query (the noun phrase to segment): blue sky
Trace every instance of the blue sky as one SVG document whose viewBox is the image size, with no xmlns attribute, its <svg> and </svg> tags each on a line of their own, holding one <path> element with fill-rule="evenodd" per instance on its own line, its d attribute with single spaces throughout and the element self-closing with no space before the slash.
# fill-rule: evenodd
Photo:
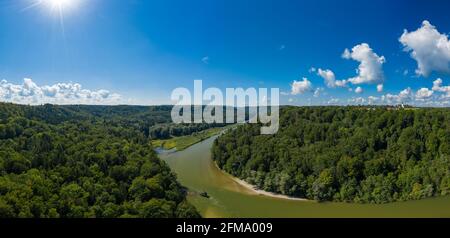
<svg viewBox="0 0 450 238">
<path fill-rule="evenodd" d="M 319 1 L 269 1 L 261 0 L 193 1 L 99 0 L 75 0 L 62 7 L 63 24 L 58 10 L 53 9 L 50 2 L 28 7 L 38 0 L 0 0 L 0 79 L 4 79 L 0 100 L 27 103 L 41 103 L 49 98 L 63 95 L 63 101 L 57 98 L 50 102 L 69 103 L 80 97 L 110 103 L 119 98 L 121 103 L 146 104 L 169 104 L 171 91 L 178 87 L 192 87 L 194 79 L 202 79 L 205 87 L 278 87 L 282 92 L 281 104 L 331 104 L 368 103 L 370 97 L 379 104 L 405 102 L 421 105 L 445 105 L 450 97 L 450 75 L 446 67 L 436 63 L 450 64 L 450 44 L 444 40 L 450 31 L 450 1 Z M 355 84 L 350 81 L 361 73 L 355 71 L 363 62 L 351 57 L 342 58 L 345 48 L 351 55 L 353 47 L 365 44 L 370 51 L 364 58 L 369 66 L 367 74 L 362 76 L 361 83 Z M 336 80 L 346 80 L 343 87 L 329 87 L 318 73 L 318 69 L 333 71 Z M 370 61 L 373 57 L 382 61 L 379 66 Z M 402 43 L 400 39 L 405 28 L 408 32 Z M 422 32 L 427 41 L 419 43 Z M 378 84 L 383 84 L 383 91 L 377 92 Z M 428 28 L 422 28 L 425 20 L 429 22 Z M 416 58 L 410 57 L 412 52 L 419 53 Z M 437 38 L 443 43 L 436 47 Z M 297 83 L 307 79 L 308 84 Z M 421 71 L 418 62 L 424 64 Z"/>
</svg>

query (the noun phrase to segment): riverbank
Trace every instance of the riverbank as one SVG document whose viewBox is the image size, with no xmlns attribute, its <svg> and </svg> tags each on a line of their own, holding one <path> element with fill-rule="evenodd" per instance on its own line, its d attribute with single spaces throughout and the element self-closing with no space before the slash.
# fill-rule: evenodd
<svg viewBox="0 0 450 238">
<path fill-rule="evenodd" d="M 217 169 L 228 176 L 235 182 L 246 189 L 251 193 L 254 195 L 258 195 L 263 196 L 280 199 L 296 201 L 300 201 L 315 202 L 309 199 L 293 197 L 285 195 L 273 193 L 274 192 L 270 192 L 256 188 L 255 186 L 228 173 L 220 169 L 218 165 L 214 162 L 215 165 Z"/>
<path fill-rule="evenodd" d="M 257 191 L 250 185 L 245 187 L 231 176 L 219 169 L 211 159 L 211 148 L 216 137 L 214 136 L 202 142 L 198 143 L 183 151 L 160 155 L 176 174 L 180 183 L 192 191 L 201 192 L 206 191 L 210 197 L 209 199 L 192 193 L 188 195 L 188 200 L 196 207 L 203 217 L 246 218 L 369 218 L 439 218 L 450 217 L 450 196 L 384 204 L 363 204 L 334 202 L 296 201 L 289 199 L 281 199 L 277 196 L 265 196 Z"/>
<path fill-rule="evenodd" d="M 166 151 L 170 151 L 175 149 L 177 151 L 181 151 L 186 149 L 191 146 L 209 138 L 222 132 L 227 127 L 215 127 L 217 128 L 212 128 L 192 134 L 187 136 L 175 137 L 169 139 L 161 140 L 153 140 L 152 143 L 153 148 L 158 148 L 162 149 Z"/>
</svg>

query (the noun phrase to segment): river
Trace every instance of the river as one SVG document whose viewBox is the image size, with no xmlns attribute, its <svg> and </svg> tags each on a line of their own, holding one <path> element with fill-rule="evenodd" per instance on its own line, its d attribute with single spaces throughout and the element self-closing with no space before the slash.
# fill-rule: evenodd
<svg viewBox="0 0 450 238">
<path fill-rule="evenodd" d="M 308 217 L 312 218 L 317 217 L 450 217 L 450 196 L 420 200 L 377 205 L 373 204 L 356 204 L 329 202 L 321 203 L 310 201 L 296 201 L 259 195 L 250 189 L 239 184 L 229 175 L 217 168 L 211 158 L 211 147 L 216 137 L 212 137 L 179 152 L 163 153 L 159 156 L 166 162 L 177 175 L 180 182 L 189 189 L 188 200 L 199 210 L 203 217 L 235 217 L 239 218 L 256 217 Z M 198 195 L 202 192 L 207 192 L 210 198 L 206 198 Z"/>
</svg>

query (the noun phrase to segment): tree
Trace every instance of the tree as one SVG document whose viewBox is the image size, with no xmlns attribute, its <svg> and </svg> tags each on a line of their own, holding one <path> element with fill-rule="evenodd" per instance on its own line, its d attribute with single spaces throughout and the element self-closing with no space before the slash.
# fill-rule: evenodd
<svg viewBox="0 0 450 238">
<path fill-rule="evenodd" d="M 175 214 L 173 213 L 175 205 L 173 202 L 169 202 L 165 200 L 161 199 L 152 199 L 147 202 L 143 203 L 140 209 L 140 213 L 143 219 L 144 218 L 170 218 L 174 217 Z"/>
<path fill-rule="evenodd" d="M 332 197 L 334 193 L 333 184 L 333 176 L 331 170 L 327 169 L 326 169 L 321 172 L 319 176 L 314 182 L 312 187 L 314 199 L 318 201 L 330 200 Z"/>
<path fill-rule="evenodd" d="M 14 212 L 12 207 L 8 204 L 0 197 L 0 218 L 9 218 L 14 216 Z"/>
</svg>

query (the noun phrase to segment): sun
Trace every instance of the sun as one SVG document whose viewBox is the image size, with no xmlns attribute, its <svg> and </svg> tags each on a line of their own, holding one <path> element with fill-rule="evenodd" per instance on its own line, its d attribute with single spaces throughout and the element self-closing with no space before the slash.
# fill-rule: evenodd
<svg viewBox="0 0 450 238">
<path fill-rule="evenodd" d="M 51 14 L 59 18 L 59 22 L 64 36 L 65 29 L 64 22 L 65 14 L 74 10 L 76 10 L 72 8 L 74 8 L 81 4 L 81 3 L 86 0 L 29 0 L 30 4 L 21 10 L 25 11 L 36 8 L 36 7 L 41 6 L 46 8 L 50 10 Z"/>
<path fill-rule="evenodd" d="M 27 6 L 22 10 L 28 10 L 34 8 L 38 6 L 43 6 L 54 11 L 61 13 L 61 12 L 66 10 L 70 10 L 70 8 L 73 8 L 79 4 L 79 3 L 84 0 L 30 0 L 31 4 Z"/>
<path fill-rule="evenodd" d="M 78 0 L 43 0 L 43 2 L 47 4 L 47 5 L 53 9 L 59 9 L 59 10 L 71 7 L 73 7 L 77 1 Z"/>
</svg>

